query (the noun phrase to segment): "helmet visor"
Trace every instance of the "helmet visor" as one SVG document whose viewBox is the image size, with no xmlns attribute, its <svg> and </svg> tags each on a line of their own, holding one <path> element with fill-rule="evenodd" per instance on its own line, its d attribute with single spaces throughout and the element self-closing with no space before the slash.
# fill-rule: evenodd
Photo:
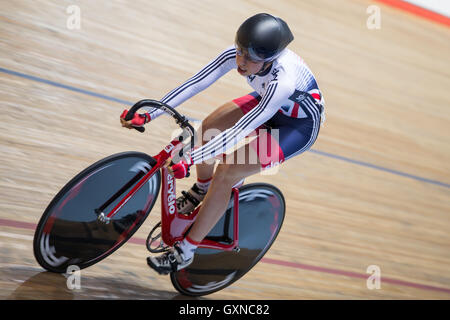
<svg viewBox="0 0 450 320">
<path fill-rule="evenodd" d="M 242 46 L 237 42 L 236 41 L 235 46 L 237 55 L 242 56 L 243 56 L 247 59 L 253 62 L 269 62 L 274 60 L 281 54 L 282 50 L 276 54 L 275 55 L 271 55 L 267 57 L 264 57 L 257 53 L 256 50 L 251 47 L 246 48 Z"/>
<path fill-rule="evenodd" d="M 244 48 L 239 45 L 240 44 L 235 44 L 236 52 L 237 55 L 240 56 L 244 57 L 246 59 L 256 63 L 261 62 L 265 62 L 265 60 L 258 56 L 254 51 L 255 50 L 249 50 L 249 48 Z"/>
</svg>

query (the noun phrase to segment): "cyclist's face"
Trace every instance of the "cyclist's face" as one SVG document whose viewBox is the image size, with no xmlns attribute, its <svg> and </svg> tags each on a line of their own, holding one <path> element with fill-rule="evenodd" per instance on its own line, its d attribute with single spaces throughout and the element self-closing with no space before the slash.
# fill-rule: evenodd
<svg viewBox="0 0 450 320">
<path fill-rule="evenodd" d="M 262 61 L 255 61 L 251 59 L 250 58 L 247 51 L 245 49 L 237 48 L 236 61 L 238 68 L 238 72 L 243 76 L 249 76 L 255 74 L 259 72 L 263 66 L 264 62 Z"/>
</svg>

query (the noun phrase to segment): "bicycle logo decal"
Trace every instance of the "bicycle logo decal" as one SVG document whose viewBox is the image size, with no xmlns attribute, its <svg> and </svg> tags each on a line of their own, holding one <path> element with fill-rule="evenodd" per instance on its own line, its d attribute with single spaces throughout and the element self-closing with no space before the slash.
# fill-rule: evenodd
<svg viewBox="0 0 450 320">
<path fill-rule="evenodd" d="M 168 175 L 167 173 L 168 189 L 168 194 L 167 199 L 169 211 L 170 214 L 174 214 L 176 210 L 175 204 L 176 198 L 174 187 L 174 180 L 173 176 L 169 173 Z"/>
</svg>

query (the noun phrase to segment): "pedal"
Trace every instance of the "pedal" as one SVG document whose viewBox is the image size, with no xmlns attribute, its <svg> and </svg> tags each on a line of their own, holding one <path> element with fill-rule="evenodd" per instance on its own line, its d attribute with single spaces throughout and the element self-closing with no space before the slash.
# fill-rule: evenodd
<svg viewBox="0 0 450 320">
<path fill-rule="evenodd" d="M 162 240 L 157 241 L 159 240 L 157 239 L 161 239 L 161 231 L 154 236 L 153 236 L 157 229 L 162 227 L 161 226 L 161 222 L 158 222 L 153 228 L 150 232 L 147 238 L 146 242 L 146 246 L 149 252 L 154 253 L 160 253 L 168 251 L 170 247 L 165 245 Z"/>
</svg>

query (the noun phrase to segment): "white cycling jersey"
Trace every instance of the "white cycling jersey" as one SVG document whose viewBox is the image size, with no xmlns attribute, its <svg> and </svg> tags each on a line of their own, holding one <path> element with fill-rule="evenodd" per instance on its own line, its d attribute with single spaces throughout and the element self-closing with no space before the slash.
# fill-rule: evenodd
<svg viewBox="0 0 450 320">
<path fill-rule="evenodd" d="M 324 101 L 312 72 L 300 57 L 288 49 L 284 49 L 283 53 L 273 62 L 271 68 L 262 75 L 252 75 L 247 77 L 247 82 L 261 97 L 259 104 L 245 115 L 232 127 L 226 130 L 201 147 L 193 151 L 191 155 L 193 164 L 198 164 L 223 153 L 234 146 L 253 131 L 270 119 L 279 110 L 289 117 L 301 118 L 308 117 L 303 110 L 304 106 L 298 103 L 305 98 L 301 93 L 306 92 L 311 95 L 323 106 Z M 205 89 L 232 69 L 237 69 L 236 58 L 236 50 L 234 46 L 230 46 L 195 75 L 163 97 L 161 101 L 174 108 L 193 96 Z M 161 115 L 163 111 L 152 108 L 147 108 L 152 120 Z M 320 126 L 320 118 L 319 120 L 317 125 Z"/>
</svg>

